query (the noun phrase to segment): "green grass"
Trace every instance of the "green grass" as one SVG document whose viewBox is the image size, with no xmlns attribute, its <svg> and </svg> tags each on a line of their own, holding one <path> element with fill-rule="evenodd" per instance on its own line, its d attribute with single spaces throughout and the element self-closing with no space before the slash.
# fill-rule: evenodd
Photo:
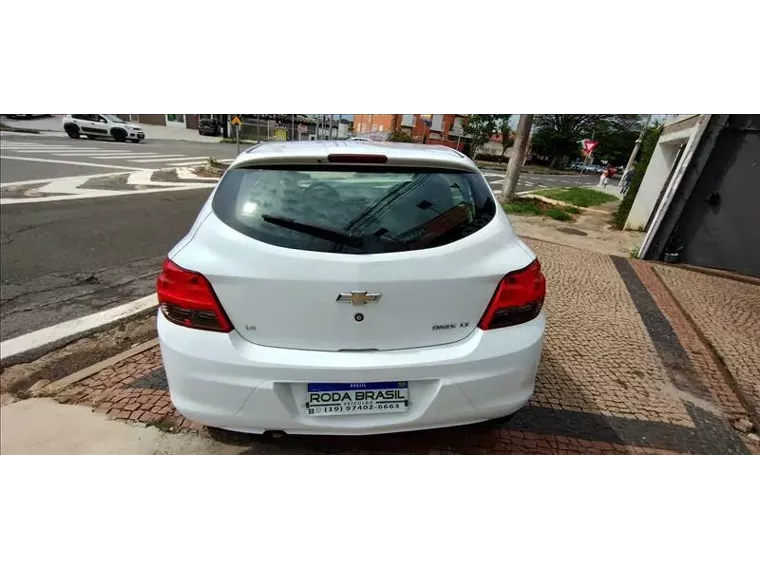
<svg viewBox="0 0 760 569">
<path fill-rule="evenodd" d="M 549 217 L 558 221 L 570 221 L 574 218 L 566 211 L 562 209 L 557 208 L 553 208 L 546 211 L 545 216 Z"/>
<path fill-rule="evenodd" d="M 617 197 L 589 188 L 572 187 L 568 188 L 559 188 L 539 191 L 534 193 L 556 200 L 571 204 L 578 207 L 584 207 L 586 208 L 601 205 L 606 203 L 619 201 Z"/>
<path fill-rule="evenodd" d="M 503 204 L 504 211 L 509 214 L 519 215 L 534 216 L 542 215 L 542 211 L 538 204 L 537 200 L 532 200 L 516 199 L 515 201 Z"/>
<path fill-rule="evenodd" d="M 507 214 L 527 216 L 545 216 L 560 221 L 574 221 L 573 214 L 582 213 L 577 207 L 553 205 L 540 200 L 527 197 L 519 197 L 511 202 L 503 204 L 503 209 Z"/>
</svg>

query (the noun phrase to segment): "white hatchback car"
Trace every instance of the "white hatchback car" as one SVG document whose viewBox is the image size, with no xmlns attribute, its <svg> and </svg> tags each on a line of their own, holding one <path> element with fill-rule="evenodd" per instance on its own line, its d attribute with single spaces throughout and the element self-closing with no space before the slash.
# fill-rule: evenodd
<svg viewBox="0 0 760 569">
<path fill-rule="evenodd" d="M 127 122 L 112 114 L 73 114 L 65 116 L 62 122 L 64 130 L 70 138 L 79 138 L 85 136 L 90 139 L 105 138 L 110 138 L 118 142 L 130 141 L 136 143 L 145 139 L 145 134 L 140 126 Z"/>
<path fill-rule="evenodd" d="M 477 166 L 461 153 L 443 146 L 335 141 L 260 144 L 241 154 L 227 170 L 186 236 L 170 252 L 157 283 L 159 303 L 158 335 L 173 404 L 185 417 L 209 426 L 252 433 L 279 432 L 298 434 L 369 434 L 453 426 L 509 416 L 524 406 L 533 393 L 545 329 L 544 302 L 546 282 L 534 253 L 518 239 Z"/>
</svg>

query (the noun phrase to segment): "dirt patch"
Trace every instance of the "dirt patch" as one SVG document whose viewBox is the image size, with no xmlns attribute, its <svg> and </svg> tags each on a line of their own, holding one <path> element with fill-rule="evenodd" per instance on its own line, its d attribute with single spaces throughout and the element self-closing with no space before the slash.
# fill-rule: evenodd
<svg viewBox="0 0 760 569">
<path fill-rule="evenodd" d="M 47 185 L 49 182 L 40 182 L 38 183 L 32 183 L 16 185 L 8 186 L 0 189 L 0 194 L 4 195 L 9 192 L 16 190 L 32 190 L 41 188 Z"/>
<path fill-rule="evenodd" d="M 10 186 L 0 189 L 0 196 L 4 199 L 8 198 L 13 199 L 48 196 L 53 195 L 61 195 L 59 194 L 44 193 L 37 191 L 47 185 L 46 181 L 41 183 L 25 184 Z"/>
<path fill-rule="evenodd" d="M 589 235 L 585 232 L 574 228 L 568 227 L 559 227 L 558 231 L 569 234 L 574 235 L 586 236 Z"/>
<path fill-rule="evenodd" d="M 199 176 L 214 178 L 220 178 L 229 167 L 230 165 L 213 160 L 208 163 L 195 169 L 194 173 Z"/>
<path fill-rule="evenodd" d="M 219 179 L 225 170 L 212 170 L 205 167 L 200 167 L 192 172 L 198 176 L 205 177 L 213 179 Z"/>
<path fill-rule="evenodd" d="M 55 350 L 32 362 L 7 367 L 0 374 L 0 392 L 17 397 L 25 397 L 29 389 L 37 383 L 43 381 L 55 381 L 119 353 L 156 336 L 156 315 L 148 315 L 124 322 L 115 327 L 81 339 Z"/>
<path fill-rule="evenodd" d="M 127 182 L 130 174 L 117 174 L 119 175 L 89 179 L 77 187 L 81 189 L 104 189 L 115 190 L 128 189 L 134 187 L 128 185 Z"/>
<path fill-rule="evenodd" d="M 175 168 L 170 170 L 160 170 L 153 173 L 151 177 L 151 181 L 158 182 L 175 182 L 177 183 L 186 182 L 186 180 L 181 180 L 178 176 Z"/>
<path fill-rule="evenodd" d="M 95 189 L 102 190 L 129 191 L 159 188 L 163 186 L 158 186 L 146 184 L 137 185 L 127 183 L 131 173 L 90 179 L 77 187 L 80 189 Z"/>
<path fill-rule="evenodd" d="M 566 223 L 542 217 L 530 217 L 514 215 L 509 215 L 511 223 L 519 236 L 550 242 L 610 255 L 629 257 L 634 249 L 638 248 L 644 237 L 643 232 L 621 231 L 612 229 L 609 224 L 610 217 L 608 213 L 585 212 L 577 217 L 571 229 Z"/>
<path fill-rule="evenodd" d="M 518 197 L 507 203 L 502 205 L 506 213 L 515 215 L 532 216 L 545 216 L 560 221 L 574 221 L 574 215 L 581 213 L 581 210 L 573 206 L 569 206 L 558 202 L 552 203 L 548 200 L 535 197 Z"/>
</svg>

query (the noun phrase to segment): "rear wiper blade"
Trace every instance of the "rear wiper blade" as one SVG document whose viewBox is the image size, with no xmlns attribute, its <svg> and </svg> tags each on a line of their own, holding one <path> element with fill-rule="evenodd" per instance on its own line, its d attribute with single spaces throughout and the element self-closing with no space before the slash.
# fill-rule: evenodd
<svg viewBox="0 0 760 569">
<path fill-rule="evenodd" d="M 282 227 L 344 245 L 355 247 L 361 246 L 362 242 L 361 238 L 340 230 L 331 229 L 311 224 L 302 222 L 289 218 L 274 215 L 264 214 L 260 217 L 267 222 Z"/>
</svg>

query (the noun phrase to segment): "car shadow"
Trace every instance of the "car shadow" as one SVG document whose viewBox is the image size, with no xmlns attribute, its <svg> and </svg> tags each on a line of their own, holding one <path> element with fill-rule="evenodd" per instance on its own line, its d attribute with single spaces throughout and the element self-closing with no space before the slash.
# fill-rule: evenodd
<svg viewBox="0 0 760 569">
<path fill-rule="evenodd" d="M 565 369 L 561 360 L 549 349 L 545 349 L 539 368 L 536 393 L 528 405 L 512 416 L 473 425 L 402 433 L 360 436 L 331 436 L 283 435 L 276 438 L 271 435 L 252 435 L 208 428 L 209 435 L 218 442 L 244 447 L 239 454 L 550 454 L 563 451 L 573 452 L 572 438 L 588 441 L 599 441 L 612 444 L 625 445 L 625 438 L 579 389 Z M 567 410 L 550 407 L 540 402 L 546 389 L 561 400 L 573 401 L 581 410 Z M 574 452 L 591 452 L 588 445 L 577 444 Z"/>
</svg>

